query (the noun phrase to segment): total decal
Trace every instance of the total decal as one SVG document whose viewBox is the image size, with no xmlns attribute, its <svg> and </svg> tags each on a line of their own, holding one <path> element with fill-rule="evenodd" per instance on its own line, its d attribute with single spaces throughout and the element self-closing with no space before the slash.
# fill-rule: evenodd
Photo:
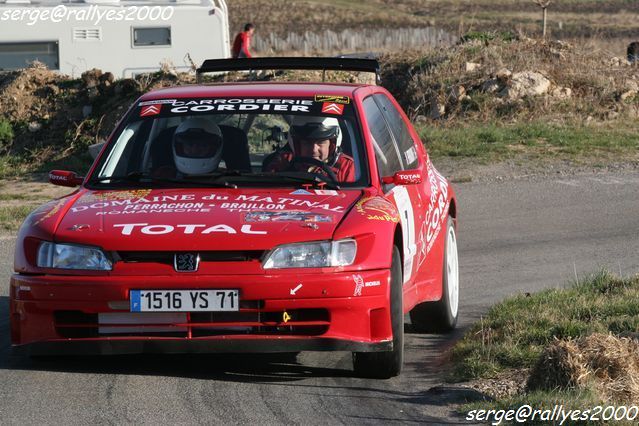
<svg viewBox="0 0 639 426">
<path fill-rule="evenodd" d="M 123 224 L 113 224 L 112 227 L 121 229 L 121 235 L 130 236 L 135 234 L 154 235 L 163 235 L 172 233 L 193 234 L 205 235 L 217 233 L 232 234 L 266 235 L 268 231 L 253 230 L 251 225 L 242 225 L 239 230 L 232 226 L 224 224 L 209 225 L 201 224 L 180 224 L 176 225 L 160 224 L 138 223 L 125 223 Z"/>
</svg>

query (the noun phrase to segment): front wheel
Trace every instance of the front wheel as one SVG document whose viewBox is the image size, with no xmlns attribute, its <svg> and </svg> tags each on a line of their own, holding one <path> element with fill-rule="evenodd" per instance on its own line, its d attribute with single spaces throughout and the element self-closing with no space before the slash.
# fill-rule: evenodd
<svg viewBox="0 0 639 426">
<path fill-rule="evenodd" d="M 403 309 L 403 294 L 402 263 L 398 248 L 394 245 L 392 256 L 390 291 L 390 302 L 391 324 L 393 336 L 393 347 L 392 351 L 384 352 L 353 352 L 353 364 L 355 373 L 361 377 L 386 379 L 399 375 L 402 369 L 404 354 L 404 332 Z"/>
<path fill-rule="evenodd" d="M 452 217 L 448 217 L 446 230 L 445 245 L 443 260 L 442 291 L 442 297 L 439 301 L 433 302 L 425 302 L 418 305 L 413 308 L 410 313 L 411 322 L 414 330 L 418 332 L 436 332 L 440 333 L 452 331 L 456 325 L 458 317 L 459 293 L 459 280 L 457 244 L 455 228 L 453 222 Z"/>
</svg>

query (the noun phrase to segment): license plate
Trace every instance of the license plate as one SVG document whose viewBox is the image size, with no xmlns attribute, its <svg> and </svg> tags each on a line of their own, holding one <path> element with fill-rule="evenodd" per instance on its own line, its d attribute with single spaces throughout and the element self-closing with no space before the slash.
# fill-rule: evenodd
<svg viewBox="0 0 639 426">
<path fill-rule="evenodd" d="M 237 289 L 233 290 L 209 290 L 130 290 L 130 308 L 131 312 L 186 312 L 209 311 L 239 311 L 239 292 Z"/>
</svg>

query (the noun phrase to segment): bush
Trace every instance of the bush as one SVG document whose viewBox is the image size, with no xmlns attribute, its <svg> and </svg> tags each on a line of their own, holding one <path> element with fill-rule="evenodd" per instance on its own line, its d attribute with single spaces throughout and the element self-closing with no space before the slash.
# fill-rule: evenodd
<svg viewBox="0 0 639 426">
<path fill-rule="evenodd" d="M 0 153 L 6 153 L 10 148 L 12 144 L 14 137 L 14 133 L 11 124 L 8 120 L 0 118 Z"/>
<path fill-rule="evenodd" d="M 497 40 L 507 41 L 507 42 L 516 40 L 517 36 L 513 33 L 509 31 L 504 31 L 498 32 L 492 31 L 488 32 L 484 31 L 470 31 L 461 37 L 460 42 L 465 43 L 470 41 L 477 40 L 482 41 L 486 43 L 490 41 Z"/>
</svg>

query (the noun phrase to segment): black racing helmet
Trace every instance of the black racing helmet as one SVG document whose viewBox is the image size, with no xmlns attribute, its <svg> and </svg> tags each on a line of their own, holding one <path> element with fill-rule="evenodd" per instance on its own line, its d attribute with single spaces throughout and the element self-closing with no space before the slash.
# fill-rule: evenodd
<svg viewBox="0 0 639 426">
<path fill-rule="evenodd" d="M 295 116 L 290 126 L 289 132 L 290 132 L 289 144 L 294 153 L 299 152 L 299 148 L 295 146 L 303 141 L 331 140 L 331 156 L 334 155 L 341 145 L 342 137 L 338 119 L 331 117 L 324 117 L 318 116 L 314 117 L 300 116 Z"/>
</svg>

